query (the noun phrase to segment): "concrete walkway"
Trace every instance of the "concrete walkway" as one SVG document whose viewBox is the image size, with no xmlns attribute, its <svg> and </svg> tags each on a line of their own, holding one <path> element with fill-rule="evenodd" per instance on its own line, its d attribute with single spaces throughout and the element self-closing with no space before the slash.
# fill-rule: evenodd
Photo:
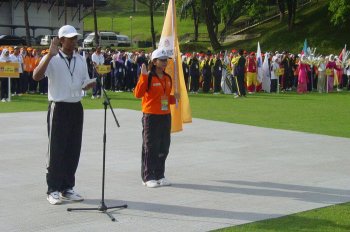
<svg viewBox="0 0 350 232">
<path fill-rule="evenodd" d="M 115 216 L 117 222 L 111 222 L 108 216 L 98 211 L 89 211 L 67 212 L 67 207 L 95 207 L 99 205 L 101 194 L 103 110 L 85 110 L 85 117 L 83 145 L 80 165 L 77 172 L 76 189 L 87 199 L 81 203 L 67 203 L 57 206 L 52 206 L 46 201 L 45 160 L 47 145 L 46 112 L 0 114 L 0 231 L 93 231 L 206 231 L 276 217 L 325 206 L 350 201 L 350 154 L 350 139 L 271 129 L 195 119 L 192 124 L 186 124 L 183 132 L 172 135 L 171 149 L 167 162 L 166 175 L 174 184 L 170 187 L 148 189 L 141 184 L 140 173 L 141 129 L 141 113 L 137 111 L 115 109 L 121 127 L 117 128 L 109 110 L 107 118 L 106 178 L 105 201 L 108 207 L 128 203 L 127 209 L 109 211 Z"/>
</svg>

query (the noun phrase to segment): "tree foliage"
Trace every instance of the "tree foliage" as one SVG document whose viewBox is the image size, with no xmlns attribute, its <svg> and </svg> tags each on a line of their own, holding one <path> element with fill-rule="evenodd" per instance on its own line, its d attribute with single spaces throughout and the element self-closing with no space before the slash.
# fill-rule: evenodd
<svg viewBox="0 0 350 232">
<path fill-rule="evenodd" d="M 329 8 L 328 8 L 331 13 L 331 22 L 336 26 L 344 26 L 349 24 L 350 22 L 350 0 L 330 0 Z"/>
</svg>

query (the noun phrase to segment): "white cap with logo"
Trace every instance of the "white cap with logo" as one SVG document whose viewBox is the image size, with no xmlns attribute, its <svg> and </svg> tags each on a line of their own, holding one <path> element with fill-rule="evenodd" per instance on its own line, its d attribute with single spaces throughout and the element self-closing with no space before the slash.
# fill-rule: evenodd
<svg viewBox="0 0 350 232">
<path fill-rule="evenodd" d="M 73 26 L 69 25 L 65 25 L 61 27 L 58 32 L 58 37 L 60 38 L 64 37 L 69 38 L 71 38 L 82 34 L 77 33 L 76 29 Z"/>
<path fill-rule="evenodd" d="M 152 60 L 157 59 L 166 59 L 170 58 L 167 54 L 166 50 L 158 48 L 159 49 L 157 49 L 153 51 L 151 56 Z"/>
</svg>

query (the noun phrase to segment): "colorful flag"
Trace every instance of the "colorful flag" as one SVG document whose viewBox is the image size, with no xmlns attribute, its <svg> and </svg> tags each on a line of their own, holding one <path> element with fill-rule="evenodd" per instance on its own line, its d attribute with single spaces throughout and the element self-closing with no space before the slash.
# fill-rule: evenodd
<svg viewBox="0 0 350 232">
<path fill-rule="evenodd" d="M 307 56 L 308 54 L 307 49 L 308 51 L 307 40 L 308 39 L 305 39 L 302 52 L 300 53 L 303 55 Z"/>
<path fill-rule="evenodd" d="M 344 59 L 346 55 L 346 43 L 345 45 L 341 52 L 339 56 L 339 60 L 343 61 L 342 62 L 346 60 Z"/>
<path fill-rule="evenodd" d="M 176 22 L 176 17 L 175 0 L 170 0 L 168 6 L 167 13 L 165 18 L 162 32 L 158 48 L 163 48 L 172 59 L 168 61 L 167 67 L 165 71 L 172 77 L 173 88 L 172 89 L 172 94 L 180 94 L 180 100 L 176 102 L 176 105 L 172 105 L 170 106 L 172 118 L 171 132 L 175 132 L 182 131 L 182 124 L 192 122 L 192 118 L 190 105 L 185 84 L 183 72 L 179 47 L 177 35 Z"/>
<path fill-rule="evenodd" d="M 257 47 L 257 51 L 256 55 L 257 53 L 256 59 L 257 57 L 257 78 L 260 83 L 262 82 L 263 78 L 263 73 L 262 64 L 263 64 L 262 60 L 262 56 L 259 41 Z"/>
<path fill-rule="evenodd" d="M 265 55 L 265 57 L 263 63 L 262 69 L 263 73 L 263 77 L 262 88 L 263 90 L 269 93 L 270 91 L 271 82 L 270 77 L 270 70 L 268 61 L 269 59 L 270 54 L 266 52 Z"/>
</svg>

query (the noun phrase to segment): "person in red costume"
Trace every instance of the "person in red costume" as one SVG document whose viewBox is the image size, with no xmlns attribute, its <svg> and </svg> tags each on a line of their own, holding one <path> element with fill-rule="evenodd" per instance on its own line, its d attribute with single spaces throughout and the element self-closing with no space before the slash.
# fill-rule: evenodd
<svg viewBox="0 0 350 232">
<path fill-rule="evenodd" d="M 255 92 L 258 85 L 257 78 L 257 63 L 255 55 L 254 51 L 253 53 L 252 51 L 247 59 L 246 63 L 247 77 L 247 82 L 246 80 L 247 85 L 247 89 L 249 94 L 251 94 Z"/>
<path fill-rule="evenodd" d="M 327 78 L 327 92 L 333 92 L 334 80 L 334 72 L 339 69 L 338 68 L 336 64 L 334 55 L 332 53 L 329 58 L 329 61 L 326 66 L 326 70 L 330 70 L 330 73 L 328 73 Z"/>
<path fill-rule="evenodd" d="M 310 67 L 308 63 L 307 65 L 307 61 L 308 61 L 305 55 L 302 55 L 300 61 L 299 60 L 298 73 L 298 80 L 297 93 L 301 94 L 302 93 L 306 93 L 307 91 L 307 85 L 308 81 L 307 74 L 309 70 L 310 72 Z"/>
</svg>

